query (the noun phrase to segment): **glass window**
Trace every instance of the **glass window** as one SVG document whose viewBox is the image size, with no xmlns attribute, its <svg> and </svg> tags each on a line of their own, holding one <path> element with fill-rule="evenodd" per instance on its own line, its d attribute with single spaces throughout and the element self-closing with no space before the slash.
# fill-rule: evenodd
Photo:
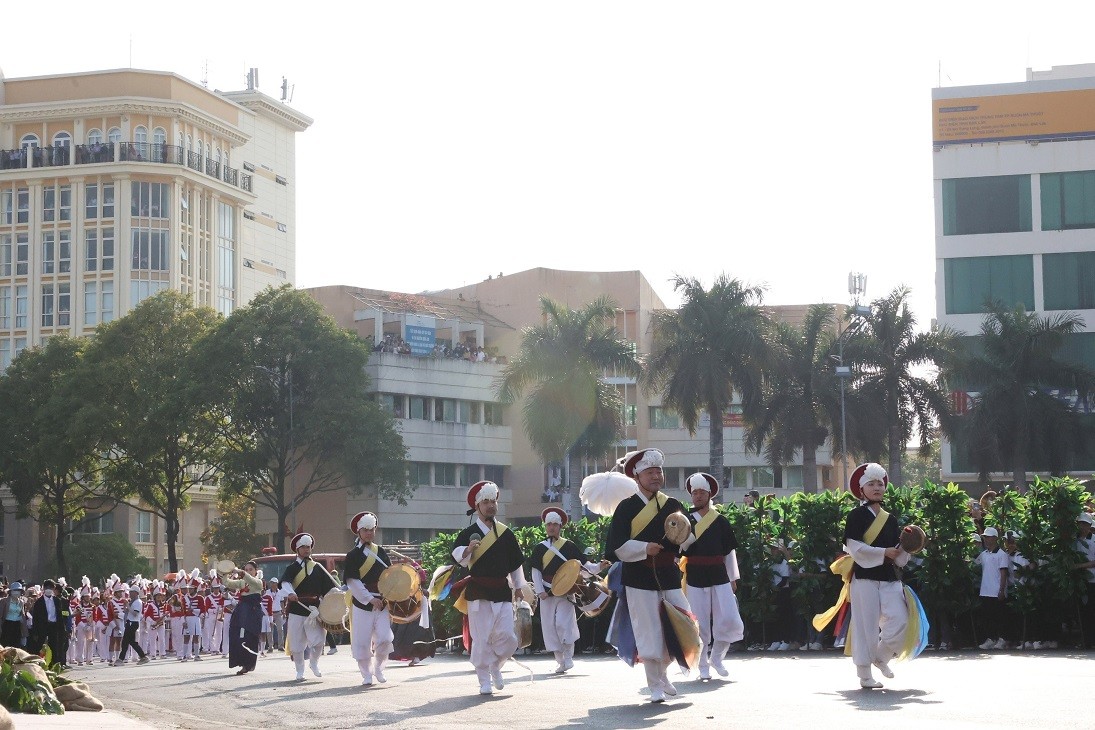
<svg viewBox="0 0 1095 730">
<path fill-rule="evenodd" d="M 14 358 L 18 358 L 21 353 L 26 349 L 27 345 L 27 337 L 16 337 L 14 340 Z"/>
<path fill-rule="evenodd" d="M 94 281 L 84 282 L 84 325 L 89 326 L 94 326 L 98 324 L 98 282 Z"/>
<path fill-rule="evenodd" d="M 43 266 L 42 270 L 44 274 L 50 274 L 55 273 L 55 251 L 56 237 L 54 231 L 42 232 L 42 262 Z"/>
<path fill-rule="evenodd" d="M 167 249 L 168 233 L 167 229 L 154 229 L 141 228 L 132 230 L 132 266 L 133 270 L 156 271 L 168 271 Z"/>
<path fill-rule="evenodd" d="M 404 418 L 404 406 L 405 400 L 403 395 L 397 394 L 380 393 L 378 397 L 378 402 L 381 409 L 396 418 Z"/>
<path fill-rule="evenodd" d="M 649 406 L 650 428 L 655 429 L 676 429 L 681 427 L 679 418 L 675 412 L 668 408 L 656 406 Z"/>
<path fill-rule="evenodd" d="M 94 219 L 98 217 L 98 188 L 97 184 L 89 184 L 85 186 L 85 219 Z"/>
<path fill-rule="evenodd" d="M 43 213 L 42 220 L 48 222 L 54 221 L 56 214 L 56 189 L 51 186 L 43 188 Z"/>
<path fill-rule="evenodd" d="M 501 404 L 488 402 L 483 404 L 484 424 L 489 425 L 504 426 L 503 412 L 503 408 Z"/>
<path fill-rule="evenodd" d="M 11 234 L 0 234 L 0 276 L 11 276 L 12 272 L 12 260 L 13 252 L 12 248 L 13 244 Z"/>
<path fill-rule="evenodd" d="M 134 305 L 168 288 L 168 282 L 164 281 L 132 281 L 130 296 Z"/>
<path fill-rule="evenodd" d="M 69 273 L 71 270 L 71 231 L 67 229 L 58 231 L 58 273 Z"/>
<path fill-rule="evenodd" d="M 135 143 L 142 145 L 147 143 L 147 131 L 146 127 L 142 126 L 137 126 L 134 131 L 134 139 Z"/>
<path fill-rule="evenodd" d="M 730 467 L 731 475 L 731 483 L 733 488 L 738 489 L 748 489 L 748 473 L 749 471 L 747 467 Z"/>
<path fill-rule="evenodd" d="M 113 227 L 102 228 L 101 235 L 101 271 L 112 271 L 114 268 L 114 231 Z"/>
<path fill-rule="evenodd" d="M 434 404 L 435 408 L 434 417 L 435 421 L 451 422 L 455 422 L 456 410 L 456 402 L 451 399 L 436 399 Z"/>
<path fill-rule="evenodd" d="M 109 512 L 102 514 L 87 514 L 83 520 L 79 523 L 80 531 L 86 534 L 108 534 L 113 533 L 114 513 Z"/>
<path fill-rule="evenodd" d="M 29 188 L 21 188 L 16 191 L 17 208 L 16 223 L 29 223 L 30 201 Z"/>
<path fill-rule="evenodd" d="M 114 183 L 104 183 L 102 186 L 102 214 L 103 218 L 114 218 Z"/>
<path fill-rule="evenodd" d="M 460 465 L 458 471 L 458 486 L 468 487 L 480 480 L 481 469 L 480 465 Z"/>
<path fill-rule="evenodd" d="M 12 294 L 12 286 L 0 286 L 0 329 L 11 329 Z"/>
<path fill-rule="evenodd" d="M 774 474 L 772 468 L 767 466 L 761 467 L 751 467 L 750 469 L 752 480 L 752 488 L 757 489 L 770 489 L 774 487 Z"/>
<path fill-rule="evenodd" d="M 624 406 L 623 413 L 623 424 L 629 426 L 635 426 L 637 421 L 637 405 L 633 404 L 628 404 Z"/>
<path fill-rule="evenodd" d="M 27 134 L 22 137 L 20 143 L 21 149 L 36 148 L 40 146 L 39 138 L 33 134 Z"/>
<path fill-rule="evenodd" d="M 783 487 L 790 489 L 803 489 L 803 466 L 784 466 L 782 469 Z"/>
<path fill-rule="evenodd" d="M 483 470 L 483 477 L 485 480 L 492 481 L 500 487 L 504 487 L 504 467 L 500 465 L 484 465 Z"/>
<path fill-rule="evenodd" d="M 67 282 L 58 283 L 57 306 L 57 322 L 58 326 L 69 326 L 71 321 L 71 284 Z"/>
<path fill-rule="evenodd" d="M 121 141 L 122 136 L 120 128 L 116 127 L 113 127 L 108 130 L 108 141 L 115 144 Z"/>
<path fill-rule="evenodd" d="M 85 270 L 89 272 L 97 271 L 98 267 L 98 229 L 90 228 L 85 230 Z"/>
<path fill-rule="evenodd" d="M 1095 309 L 1095 251 L 1057 254 L 1043 254 L 1043 277 L 1045 310 Z"/>
<path fill-rule="evenodd" d="M 66 148 L 70 146 L 71 142 L 71 135 L 67 132 L 62 131 L 55 134 L 53 140 L 53 146 Z"/>
<path fill-rule="evenodd" d="M 151 530 L 151 514 L 146 512 L 136 512 L 135 541 L 139 543 L 152 543 Z"/>
<path fill-rule="evenodd" d="M 42 306 L 41 319 L 41 325 L 44 327 L 52 327 L 54 324 L 54 284 L 43 284 L 41 288 L 41 302 Z"/>
<path fill-rule="evenodd" d="M 111 322 L 114 317 L 114 281 L 103 281 L 101 284 L 102 297 L 101 302 L 101 322 L 106 323 Z"/>
<path fill-rule="evenodd" d="M 959 235 L 1032 231 L 1031 185 L 1029 175 L 1015 175 L 943 180 L 943 201 L 944 235 Z"/>
<path fill-rule="evenodd" d="M 1044 174 L 1040 176 L 1041 192 L 1042 230 L 1058 230 L 1091 228 L 1095 227 L 1095 171 L 1079 171 L 1066 173 Z"/>
<path fill-rule="evenodd" d="M 435 485 L 442 486 L 457 486 L 457 476 L 456 478 L 457 465 L 453 464 L 438 463 L 434 465 L 435 479 Z"/>
<path fill-rule="evenodd" d="M 153 143 L 158 145 L 162 145 L 166 143 L 166 133 L 163 127 L 156 127 L 153 132 Z"/>
<path fill-rule="evenodd" d="M 28 288 L 25 284 L 16 286 L 15 307 L 15 329 L 26 329 L 28 325 Z"/>
<path fill-rule="evenodd" d="M 89 131 L 87 137 L 87 144 L 101 144 L 103 140 L 103 136 L 102 131 L 96 128 Z"/>
<path fill-rule="evenodd" d="M 15 259 L 16 275 L 27 275 L 29 268 L 29 234 L 21 233 L 16 235 L 16 254 Z"/>
<path fill-rule="evenodd" d="M 456 421 L 460 423 L 477 423 L 477 405 L 475 402 L 462 400 L 457 402 L 457 410 Z"/>
<path fill-rule="evenodd" d="M 167 218 L 169 196 L 167 183 L 133 182 L 131 188 L 131 215 L 135 216 L 157 218 Z"/>
<path fill-rule="evenodd" d="M 422 420 L 427 418 L 427 399 L 423 397 L 411 396 L 409 399 L 409 418 L 412 419 Z"/>
<path fill-rule="evenodd" d="M 423 462 L 408 462 L 408 481 L 411 486 L 430 486 L 430 464 Z"/>
<path fill-rule="evenodd" d="M 4 371 L 10 366 L 12 358 L 11 348 L 11 344 L 10 340 L 6 338 L 0 338 L 0 372 Z"/>
<path fill-rule="evenodd" d="M 1029 311 L 1034 311 L 1033 278 L 1033 257 L 1029 255 L 956 258 L 944 261 L 947 314 L 984 313 L 986 301 L 999 301 L 1009 308 L 1021 304 Z"/>
<path fill-rule="evenodd" d="M 14 195 L 13 191 L 8 190 L 0 191 L 0 224 L 10 225 L 13 221 L 14 207 Z"/>
<path fill-rule="evenodd" d="M 71 221 L 71 186 L 66 185 L 59 188 L 58 192 L 59 212 L 58 219 L 61 221 Z"/>
</svg>

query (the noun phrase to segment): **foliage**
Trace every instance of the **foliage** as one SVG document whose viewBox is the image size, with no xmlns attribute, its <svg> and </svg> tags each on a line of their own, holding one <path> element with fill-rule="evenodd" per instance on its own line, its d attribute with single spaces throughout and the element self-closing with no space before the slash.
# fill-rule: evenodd
<svg viewBox="0 0 1095 730">
<path fill-rule="evenodd" d="M 1069 336 L 1083 328 L 1083 319 L 1075 313 L 1060 313 L 1045 317 L 1034 312 L 1027 313 L 1021 306 L 1011 310 L 998 303 L 991 303 L 973 347 L 953 361 L 951 368 L 954 377 L 967 389 L 975 392 L 970 413 L 961 419 L 963 436 L 982 475 L 1011 466 L 1013 484 L 1022 490 L 1026 484 L 1026 474 L 1031 465 L 1057 472 L 1063 471 L 1078 433 L 1078 415 L 1070 404 L 1052 391 L 1059 389 L 1085 398 L 1095 392 L 1095 374 L 1088 368 L 1068 362 L 1060 356 Z"/>
<path fill-rule="evenodd" d="M 906 512 L 905 524 L 916 524 L 924 530 L 928 540 L 926 549 L 909 563 L 914 566 L 919 563 L 915 573 L 919 583 L 919 598 L 932 615 L 954 615 L 970 606 L 976 594 L 972 562 L 976 552 L 973 540 L 974 526 L 968 512 L 969 495 L 955 484 L 940 485 L 926 481 L 919 487 L 909 488 L 910 498 L 903 501 Z"/>
<path fill-rule="evenodd" d="M 850 338 L 845 347 L 845 360 L 852 367 L 855 391 L 867 402 L 872 402 L 883 415 L 888 457 L 888 472 L 891 482 L 903 484 L 902 465 L 906 445 L 914 435 L 918 435 L 922 453 L 927 453 L 938 428 L 949 434 L 950 410 L 947 391 L 941 377 L 930 379 L 916 374 L 925 367 L 938 368 L 949 358 L 955 347 L 955 335 L 946 329 L 916 332 L 916 318 L 908 307 L 909 288 L 899 287 L 887 296 L 874 301 L 863 332 L 858 337 Z"/>
<path fill-rule="evenodd" d="M 99 327 L 84 359 L 87 366 L 85 386 L 99 395 L 81 411 L 81 417 L 98 428 L 109 445 L 107 481 L 118 499 L 137 495 L 154 514 L 164 519 L 170 569 L 178 569 L 176 546 L 180 527 L 179 514 L 189 506 L 189 489 L 212 481 L 224 456 L 224 443 L 218 428 L 217 415 L 210 408 L 202 390 L 211 379 L 210 362 L 195 350 L 197 343 L 215 328 L 219 316 L 211 309 L 193 307 L 190 297 L 175 291 L 164 291 L 139 303 L 127 316 Z"/>
<path fill-rule="evenodd" d="M 123 577 L 136 574 L 151 576 L 151 569 L 149 563 L 123 535 L 118 533 L 109 534 L 77 534 L 65 543 L 65 559 L 68 566 L 68 577 L 87 575 L 91 580 L 93 585 L 102 585 L 106 578 L 115 573 Z M 51 575 L 61 575 L 55 562 L 47 564 L 47 573 Z"/>
<path fill-rule="evenodd" d="M 934 435 L 930 443 L 929 451 L 926 455 L 918 453 L 908 457 L 904 463 L 902 477 L 905 484 L 910 485 L 919 485 L 926 481 L 930 481 L 934 483 L 939 483 L 941 476 L 941 441 Z"/>
<path fill-rule="evenodd" d="M 215 421 L 228 446 L 223 459 L 223 488 L 272 510 L 282 528 L 274 534 L 275 544 L 284 551 L 285 532 L 296 528 L 286 522 L 293 509 L 316 494 L 344 490 L 355 496 L 365 492 L 404 504 L 410 492 L 406 482 L 405 449 L 392 418 L 367 394 L 368 380 L 365 369 L 370 353 L 366 344 L 350 331 L 342 330 L 310 295 L 287 286 L 266 289 L 234 313 L 198 347 L 200 359 L 213 364 L 204 396 L 222 415 Z"/>
<path fill-rule="evenodd" d="M 646 364 L 643 381 L 647 390 L 662 394 L 665 405 L 676 411 L 691 435 L 695 433 L 701 413 L 707 413 L 709 421 L 710 472 L 720 479 L 724 473 L 723 416 L 732 403 L 735 391 L 741 399 L 746 420 L 756 418 L 761 409 L 764 374 L 771 360 L 769 336 L 771 325 L 769 315 L 761 306 L 764 288 L 747 286 L 721 273 L 707 291 L 697 279 L 677 276 L 673 286 L 683 296 L 680 309 L 655 311 L 653 315 L 653 350 Z"/>
<path fill-rule="evenodd" d="M 100 445 L 97 433 L 74 415 L 88 398 L 76 378 L 87 343 L 86 339 L 75 339 L 62 334 L 51 338 L 42 346 L 28 350 L 15 360 L 0 379 L 0 411 L 5 415 L 0 421 L 0 481 L 6 484 L 16 500 L 20 516 L 27 516 L 54 529 L 54 558 L 62 575 L 67 573 L 63 549 L 71 524 L 81 519 L 90 500 L 97 497 L 102 507 L 99 489 Z"/>
<path fill-rule="evenodd" d="M 1085 572 L 1073 567 L 1085 559 L 1076 550 L 1077 531 L 1076 519 L 1090 496 L 1081 483 L 1069 477 L 1044 481 L 1036 478 L 1028 492 L 1022 509 L 1017 510 L 1017 528 L 1022 534 L 1018 541 L 1019 552 L 1039 568 L 1028 588 L 1042 601 L 1057 605 L 1070 603 L 1087 595 L 1088 586 L 1085 580 Z"/>
<path fill-rule="evenodd" d="M 572 497 L 580 481 L 582 459 L 601 459 L 608 453 L 621 435 L 623 401 L 619 390 L 602 377 L 605 372 L 636 377 L 641 369 L 632 344 L 622 338 L 614 326 L 615 304 L 603 296 L 579 310 L 573 310 L 542 296 L 541 305 L 544 323 L 523 330 L 521 350 L 504 369 L 497 386 L 500 398 L 511 403 L 530 390 L 523 407 L 524 428 L 532 447 L 546 464 L 568 458 L 567 483 L 563 491 L 563 507 L 569 514 Z"/>
<path fill-rule="evenodd" d="M 217 499 L 217 505 L 220 515 L 201 533 L 201 541 L 204 547 L 203 563 L 211 555 L 232 560 L 237 565 L 242 565 L 259 553 L 267 544 L 265 537 L 255 534 L 255 505 L 253 501 L 244 496 L 222 492 Z"/>
<path fill-rule="evenodd" d="M 48 688 L 28 670 L 16 670 L 12 662 L 3 660 L 0 664 L 0 704 L 11 712 L 44 715 L 64 715 L 64 708 Z"/>
<path fill-rule="evenodd" d="M 801 572 L 793 575 L 792 596 L 802 615 L 809 618 L 834 604 L 840 589 L 840 584 L 829 570 L 829 566 L 843 550 L 841 539 L 847 515 L 855 506 L 855 501 L 848 492 L 826 490 L 816 495 L 796 494 L 790 498 L 792 533 L 796 538 L 792 553 L 792 562 Z"/>
</svg>

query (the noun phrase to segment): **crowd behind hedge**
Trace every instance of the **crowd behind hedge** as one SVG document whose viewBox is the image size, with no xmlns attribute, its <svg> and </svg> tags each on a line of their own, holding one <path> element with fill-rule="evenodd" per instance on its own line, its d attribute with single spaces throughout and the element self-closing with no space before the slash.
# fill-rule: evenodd
<svg viewBox="0 0 1095 730">
<path fill-rule="evenodd" d="M 970 623 L 968 616 L 977 606 L 980 571 L 975 559 L 981 548 L 979 533 L 990 526 L 1019 533 L 1018 550 L 1036 569 L 1010 592 L 1008 602 L 1018 616 L 1053 613 L 1079 632 L 1079 608 L 1095 585 L 1086 583 L 1087 572 L 1075 567 L 1086 558 L 1076 551 L 1077 518 L 1082 511 L 1095 511 L 1095 504 L 1083 483 L 1068 477 L 1035 482 L 1022 493 L 1009 489 L 1002 491 L 981 516 L 976 509 L 977 502 L 958 485 L 926 482 L 918 486 L 888 487 L 884 506 L 902 525 L 916 524 L 925 531 L 929 544 L 905 568 L 905 580 L 916 590 L 932 623 L 932 641 L 957 645 L 951 631 L 961 640 Z M 840 554 L 845 517 L 858 503 L 849 492 L 824 491 L 816 494 L 799 493 L 786 497 L 762 496 L 752 505 L 720 504 L 715 507 L 730 520 L 739 544 L 737 555 L 741 576 L 736 595 L 749 632 L 746 644 L 766 643 L 765 630 L 775 621 L 777 586 L 772 582 L 772 569 L 789 551 L 795 612 L 803 622 L 834 604 L 841 583 L 826 567 Z M 610 518 L 573 520 L 563 528 L 563 536 L 601 556 Z M 423 566 L 428 572 L 450 562 L 454 534 L 441 534 L 422 546 Z M 460 635 L 460 619 L 449 603 L 434 606 L 437 637 Z M 542 526 L 513 528 L 527 556 L 546 537 Z M 786 551 L 772 549 L 779 543 Z"/>
</svg>

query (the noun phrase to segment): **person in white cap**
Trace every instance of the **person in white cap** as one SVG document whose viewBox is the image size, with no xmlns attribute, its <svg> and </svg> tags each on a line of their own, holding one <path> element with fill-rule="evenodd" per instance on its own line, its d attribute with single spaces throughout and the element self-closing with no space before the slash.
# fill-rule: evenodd
<svg viewBox="0 0 1095 730">
<path fill-rule="evenodd" d="M 560 567 L 569 560 L 581 560 L 583 556 L 577 545 L 568 539 L 561 537 L 562 528 L 569 522 L 569 517 L 562 509 L 551 507 L 544 509 L 541 516 L 547 537 L 534 548 L 530 559 L 532 584 L 539 598 L 540 621 L 545 649 L 553 653 L 558 664 L 554 671 L 559 675 L 574 667 L 573 659 L 575 644 L 579 637 L 575 606 L 568 595 L 556 596 L 551 593 L 553 580 Z M 596 574 L 610 563 L 604 561 L 600 563 L 584 562 L 581 568 L 592 574 Z"/>
<path fill-rule="evenodd" d="M 735 594 L 736 581 L 740 578 L 736 555 L 738 543 L 729 521 L 712 506 L 712 500 L 719 492 L 719 483 L 712 475 L 700 472 L 690 475 L 686 481 L 686 488 L 694 503 L 689 517 L 696 540 L 686 551 L 681 563 L 687 589 L 687 598 L 699 624 L 703 647 L 700 654 L 699 675 L 701 680 L 709 679 L 712 666 L 721 677 L 728 676 L 723 660 L 731 644 L 744 639 L 744 627 Z"/>
<path fill-rule="evenodd" d="M 310 558 L 315 539 L 308 533 L 299 533 L 291 539 L 290 548 L 298 557 L 286 569 L 281 578 L 282 591 L 288 603 L 288 619 L 287 628 L 288 650 L 294 661 L 297 681 L 304 681 L 304 653 L 308 653 L 310 668 L 314 676 L 322 677 L 317 663 L 325 640 L 326 632 L 318 622 L 318 606 L 322 597 L 337 586 L 336 582 L 323 566 Z"/>
<path fill-rule="evenodd" d="M 872 675 L 872 666 L 877 668 L 885 678 L 893 678 L 889 663 L 901 648 L 908 623 L 908 616 L 903 585 L 894 567 L 903 567 L 909 560 L 910 555 L 900 548 L 900 529 L 895 517 L 881 508 L 889 478 L 884 468 L 876 463 L 865 463 L 856 468 L 849 479 L 850 492 L 863 503 L 848 514 L 844 534 L 845 549 L 854 561 L 850 590 L 851 615 L 849 631 L 853 659 L 862 688 L 871 689 L 883 687 Z"/>
<path fill-rule="evenodd" d="M 1079 536 L 1075 545 L 1076 550 L 1086 559 L 1075 566 L 1084 571 L 1084 577 L 1087 584 L 1087 602 L 1080 605 L 1082 627 L 1085 640 L 1085 648 L 1089 648 L 1095 641 L 1095 539 L 1092 535 L 1095 524 L 1092 514 L 1083 510 L 1076 519 Z"/>
<path fill-rule="evenodd" d="M 981 650 L 1000 649 L 1006 648 L 1007 643 L 1004 637 L 1005 625 L 1007 617 L 1006 599 L 1010 558 L 1006 551 L 999 548 L 999 531 L 994 527 L 986 527 L 982 534 L 982 543 L 983 549 L 975 561 L 982 569 L 979 594 L 978 627 L 979 633 L 986 638 L 980 645 Z"/>
<path fill-rule="evenodd" d="M 676 562 L 680 550 L 689 548 L 696 538 L 691 533 L 680 547 L 665 537 L 666 517 L 685 509 L 678 500 L 662 494 L 664 456 L 660 450 L 649 448 L 630 453 L 623 458 L 623 473 L 635 481 L 639 491 L 621 501 L 616 507 L 610 524 L 605 553 L 607 559 L 621 562 L 622 594 L 615 609 L 609 633 L 618 637 L 629 635 L 618 630 L 622 622 L 629 622 L 634 638 L 634 647 L 619 642 L 616 648 L 621 659 L 633 666 L 637 656 L 644 666 L 651 701 L 657 704 L 678 693 L 669 679 L 666 671 L 672 660 L 660 618 L 661 602 L 663 598 L 684 611 L 691 612 L 690 605 L 681 588 L 682 576 Z"/>
<path fill-rule="evenodd" d="M 362 686 L 372 686 L 374 681 L 382 684 L 386 682 L 383 669 L 393 646 L 393 633 L 390 614 L 379 591 L 378 582 L 383 571 L 391 565 L 391 560 L 382 546 L 374 544 L 375 532 L 378 525 L 377 516 L 370 512 L 360 512 L 351 519 L 348 529 L 356 535 L 354 547 L 346 554 L 343 572 L 343 579 L 352 596 L 351 619 L 351 654 L 357 662 L 362 678 Z"/>
<path fill-rule="evenodd" d="M 465 601 L 471 645 L 469 654 L 480 684 L 480 694 L 492 695 L 492 686 L 500 690 L 505 687 L 500 667 L 517 651 L 519 643 L 515 631 L 513 601 L 521 596 L 521 589 L 528 585 L 523 573 L 524 554 L 512 530 L 496 519 L 499 488 L 493 481 L 479 481 L 467 492 L 468 516 L 475 514 L 476 519 L 456 536 L 452 556 L 457 563 L 469 569 L 470 575 L 457 601 L 458 606 Z"/>
<path fill-rule="evenodd" d="M 82 585 L 79 604 L 73 613 L 74 619 L 74 628 L 73 643 L 75 647 L 74 660 L 77 666 L 92 664 L 94 632 L 94 626 L 93 615 L 94 607 L 91 600 L 90 581 L 85 575 L 83 580 L 87 582 Z"/>
</svg>

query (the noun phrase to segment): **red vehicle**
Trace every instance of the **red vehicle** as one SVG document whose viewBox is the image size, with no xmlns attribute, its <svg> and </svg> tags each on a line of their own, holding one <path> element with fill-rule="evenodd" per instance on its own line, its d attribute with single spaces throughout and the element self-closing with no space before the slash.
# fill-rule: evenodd
<svg viewBox="0 0 1095 730">
<path fill-rule="evenodd" d="M 276 548 L 268 547 L 263 550 L 263 555 L 253 559 L 263 573 L 264 581 L 268 582 L 272 578 L 281 578 L 289 564 L 298 558 L 295 554 L 274 554 Z M 336 576 L 338 583 L 342 584 L 345 553 L 312 553 L 311 559 L 321 564 L 327 571 Z"/>
</svg>

